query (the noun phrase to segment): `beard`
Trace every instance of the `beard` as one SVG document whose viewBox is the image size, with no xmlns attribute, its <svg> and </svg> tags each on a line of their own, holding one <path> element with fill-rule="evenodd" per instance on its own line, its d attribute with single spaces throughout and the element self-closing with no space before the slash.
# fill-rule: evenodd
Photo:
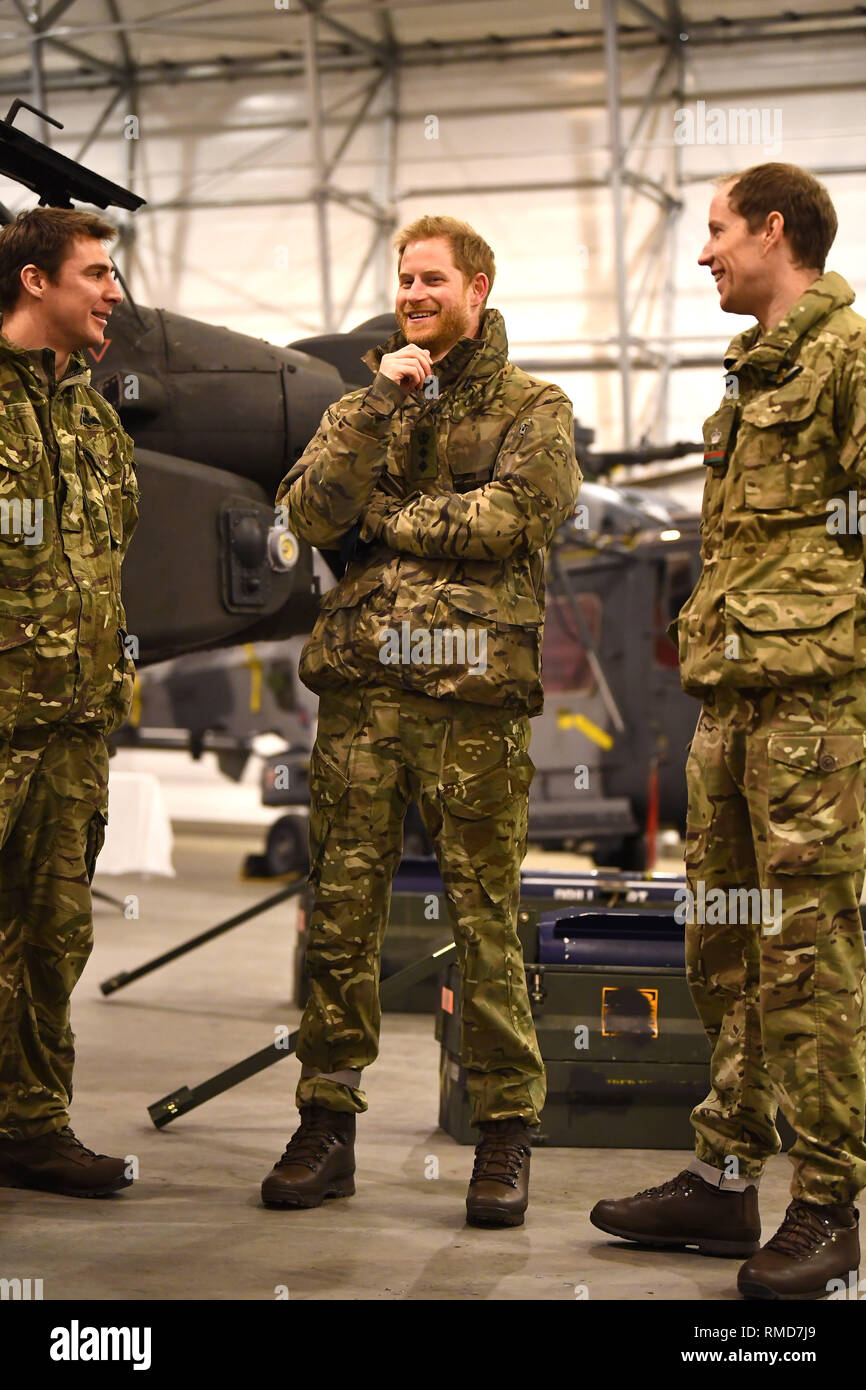
<svg viewBox="0 0 866 1390">
<path fill-rule="evenodd" d="M 399 327 L 408 343 L 414 343 L 429 350 L 435 356 L 446 351 L 468 332 L 470 321 L 470 313 L 467 307 L 454 304 L 439 307 L 431 324 L 423 323 L 417 326 L 410 321 L 408 312 L 401 310 L 395 312 Z"/>
</svg>

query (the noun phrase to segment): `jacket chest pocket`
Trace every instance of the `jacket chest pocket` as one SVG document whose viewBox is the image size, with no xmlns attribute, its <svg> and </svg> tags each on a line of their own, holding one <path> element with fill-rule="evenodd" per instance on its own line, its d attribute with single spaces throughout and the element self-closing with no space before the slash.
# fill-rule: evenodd
<svg viewBox="0 0 866 1390">
<path fill-rule="evenodd" d="M 445 447 L 447 464 L 451 477 L 452 487 L 455 492 L 464 493 L 480 487 L 492 481 L 504 433 L 487 415 L 456 416 L 448 421 Z"/>
<path fill-rule="evenodd" d="M 0 442 L 0 547 L 24 545 L 32 546 L 41 542 L 43 530 L 43 511 L 46 502 L 42 495 L 42 474 L 39 466 L 42 452 L 41 440 L 26 433 L 4 432 Z"/>
<path fill-rule="evenodd" d="M 827 377 L 806 368 L 797 377 L 743 406 L 740 449 L 745 505 L 756 510 L 781 510 L 821 501 L 826 494 L 825 478 L 827 453 L 835 444 L 831 408 L 823 409 L 820 399 Z"/>
<path fill-rule="evenodd" d="M 79 436 L 77 446 L 84 465 L 81 471 L 87 509 L 98 542 L 113 549 L 121 546 L 123 533 L 123 516 L 121 487 L 123 463 L 118 441 L 101 429 L 99 434 L 88 438 Z"/>
</svg>

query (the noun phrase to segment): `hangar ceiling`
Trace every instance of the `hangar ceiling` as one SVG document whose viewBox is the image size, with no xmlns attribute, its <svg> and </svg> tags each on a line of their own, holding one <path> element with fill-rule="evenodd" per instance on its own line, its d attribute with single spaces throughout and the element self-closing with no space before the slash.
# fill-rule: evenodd
<svg viewBox="0 0 866 1390">
<path fill-rule="evenodd" d="M 86 163 L 89 148 L 111 124 L 136 116 L 146 91 L 183 100 L 182 129 L 203 139 L 239 130 L 234 112 L 219 126 L 197 115 L 196 91 L 203 85 L 266 79 L 286 92 L 284 109 L 250 107 L 243 116 L 242 131 L 261 131 L 264 150 L 289 130 L 304 132 L 308 154 L 304 183 L 247 192 L 229 180 L 247 154 L 214 179 L 195 179 L 165 200 L 149 198 L 145 214 L 305 203 L 313 208 L 321 329 L 334 332 L 351 321 L 360 287 L 375 272 L 383 306 L 388 299 L 389 256 L 401 200 L 466 191 L 451 181 L 405 186 L 398 163 L 398 129 L 406 118 L 431 119 L 413 105 L 413 73 L 441 76 L 438 116 L 496 116 L 496 93 L 486 99 L 484 75 L 491 67 L 538 65 L 535 73 L 581 71 L 573 90 L 554 84 L 540 97 L 538 79 L 508 105 L 508 112 L 596 110 L 607 123 L 604 165 L 575 171 L 570 178 L 508 178 L 472 186 L 472 192 L 541 195 L 563 189 L 610 189 L 610 235 L 615 269 L 616 333 L 609 347 L 566 363 L 574 370 L 614 370 L 619 374 L 621 438 L 626 448 L 635 441 L 634 371 L 659 367 L 653 433 L 666 437 L 669 368 L 672 362 L 675 231 L 685 183 L 708 174 L 684 168 L 680 149 L 670 148 L 663 163 L 648 165 L 640 144 L 663 108 L 669 118 L 689 90 L 688 67 L 697 55 L 740 48 L 754 65 L 755 53 L 834 40 L 854 47 L 866 37 L 865 7 L 806 0 L 789 9 L 763 0 L 726 0 L 723 11 L 707 0 L 526 0 L 274 0 L 244 9 L 234 0 L 199 0 L 162 4 L 154 0 L 6 0 L 0 7 L 0 90 L 54 115 L 55 103 L 79 92 L 88 102 L 89 129 L 71 146 L 48 125 L 22 113 L 17 122 Z M 334 285 L 331 213 L 337 205 L 358 217 L 357 266 L 347 290 L 338 296 Z M 384 173 L 376 189 L 345 186 L 340 163 L 361 133 L 373 129 Z M 629 260 L 625 197 L 646 199 L 655 220 L 640 277 Z M 635 330 L 643 296 L 658 296 L 663 321 L 658 345 Z M 851 81 L 822 64 L 811 91 L 830 91 Z M 127 185 L 137 188 L 139 142 L 129 138 L 125 151 Z M 678 352 L 675 365 L 705 366 L 710 358 Z M 125 225 L 120 246 L 132 255 L 135 228 Z M 773 98 L 772 63 L 767 64 L 765 95 Z M 707 91 L 707 97 L 736 99 L 737 92 Z M 343 79 L 335 97 L 333 75 Z"/>
</svg>

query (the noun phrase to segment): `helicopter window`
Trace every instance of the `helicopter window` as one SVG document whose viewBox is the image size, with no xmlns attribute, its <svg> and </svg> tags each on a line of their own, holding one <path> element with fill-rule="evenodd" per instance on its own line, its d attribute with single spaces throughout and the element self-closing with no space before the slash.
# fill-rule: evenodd
<svg viewBox="0 0 866 1390">
<path fill-rule="evenodd" d="M 580 636 L 577 621 L 569 598 L 549 593 L 547 598 L 542 657 L 542 672 L 545 689 L 548 693 L 569 692 L 592 693 L 597 683 L 587 659 L 586 647 Z M 574 596 L 595 647 L 599 646 L 601 629 L 601 600 L 597 594 L 581 593 Z"/>
</svg>

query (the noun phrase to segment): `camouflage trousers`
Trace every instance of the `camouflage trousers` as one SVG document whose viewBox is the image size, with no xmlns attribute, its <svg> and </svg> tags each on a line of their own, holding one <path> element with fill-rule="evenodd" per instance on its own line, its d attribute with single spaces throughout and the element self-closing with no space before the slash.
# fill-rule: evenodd
<svg viewBox="0 0 866 1390">
<path fill-rule="evenodd" d="M 822 1203 L 851 1203 L 866 1183 L 866 1045 L 864 1041 L 864 942 L 859 910 L 866 860 L 864 785 L 866 742 L 866 684 L 859 673 L 839 680 L 791 689 L 718 691 L 703 706 L 687 762 L 688 818 L 685 860 L 696 920 L 685 927 L 688 982 L 712 1049 L 710 1095 L 692 1112 L 698 1158 L 741 1177 L 754 1176 L 781 1146 L 774 1120 L 779 1108 L 794 1132 L 792 1194 Z M 754 890 L 750 911 L 736 889 Z"/>
<path fill-rule="evenodd" d="M 404 817 L 410 800 L 415 799 L 435 848 L 462 975 L 462 1052 L 474 1123 L 516 1116 L 537 1126 L 546 1091 L 546 1079 L 531 1015 L 516 921 L 527 826 L 529 784 L 534 770 L 528 753 L 529 717 L 453 699 L 440 700 L 381 687 L 369 687 L 322 696 L 311 766 L 311 877 L 315 899 L 307 933 L 307 967 L 311 991 L 301 1024 L 297 1053 L 303 1065 L 296 1097 L 298 1105 L 316 1101 L 335 1110 L 362 1111 L 368 1108 L 359 1075 L 377 1056 L 380 1025 L 378 986 L 381 946 L 388 921 L 392 880 L 401 860 Z"/>
<path fill-rule="evenodd" d="M 104 734 L 81 726 L 54 726 L 50 729 L 19 730 L 0 744 L 0 1137 L 31 1138 L 67 1125 L 72 1089 L 74 1037 L 70 1027 L 69 997 L 82 972 L 92 947 L 91 881 L 104 834 L 107 803 L 108 754 Z"/>
</svg>

